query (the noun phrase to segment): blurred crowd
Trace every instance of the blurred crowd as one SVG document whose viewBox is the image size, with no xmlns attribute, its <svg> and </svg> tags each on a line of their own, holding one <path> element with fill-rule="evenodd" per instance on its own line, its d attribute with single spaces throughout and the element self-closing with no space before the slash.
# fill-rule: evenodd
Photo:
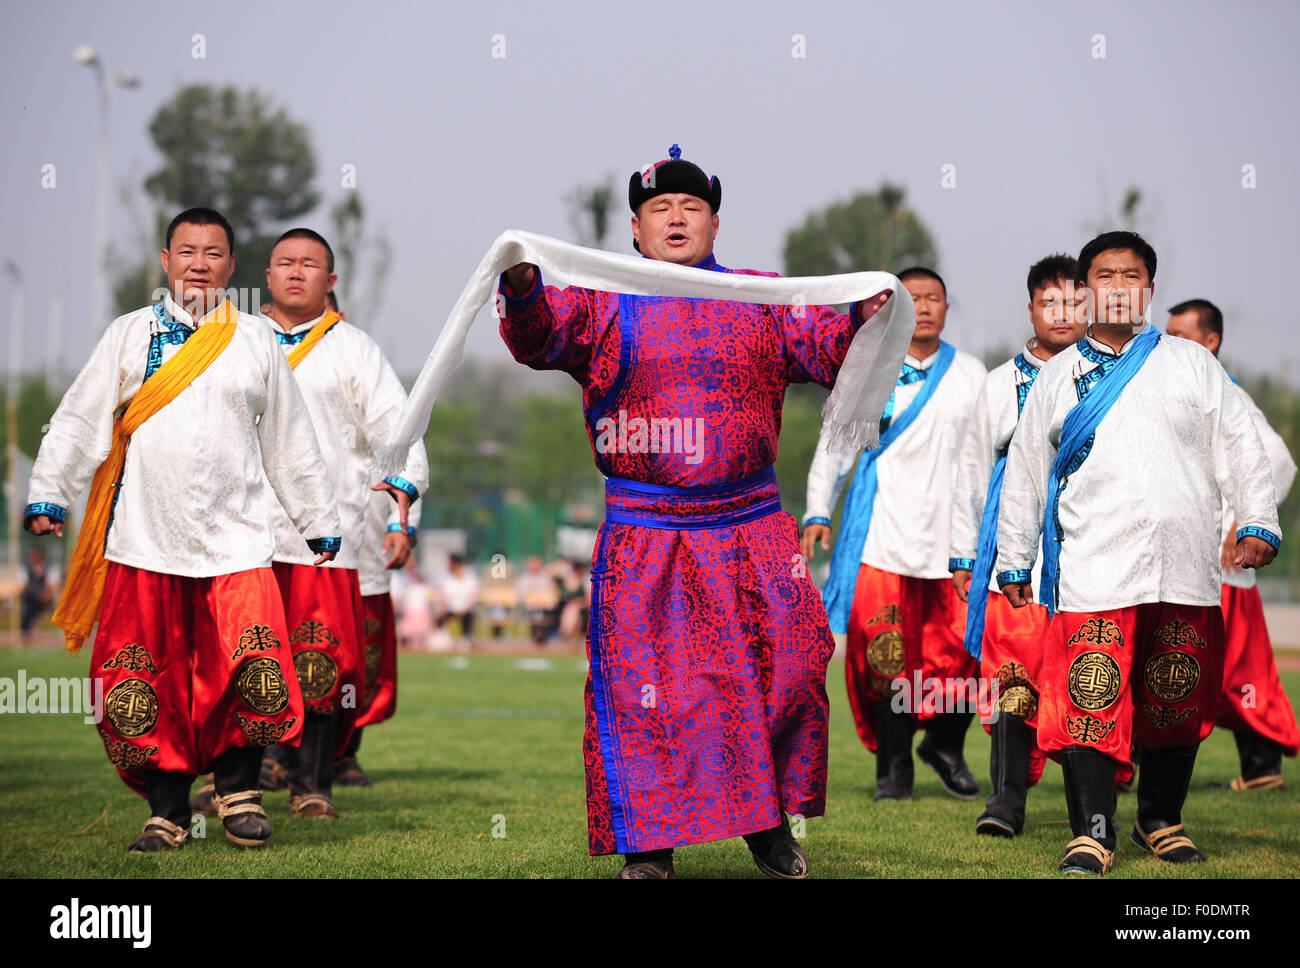
<svg viewBox="0 0 1300 968">
<path fill-rule="evenodd" d="M 527 557 L 522 573 L 512 575 L 500 565 L 488 565 L 480 571 L 458 554 L 451 554 L 439 574 L 424 575 L 413 556 L 407 567 L 394 578 L 393 591 L 399 646 L 418 651 L 469 651 L 476 643 L 524 639 L 538 646 L 577 649 L 585 644 L 591 597 L 590 564 L 562 557 L 546 563 L 540 556 Z"/>
</svg>

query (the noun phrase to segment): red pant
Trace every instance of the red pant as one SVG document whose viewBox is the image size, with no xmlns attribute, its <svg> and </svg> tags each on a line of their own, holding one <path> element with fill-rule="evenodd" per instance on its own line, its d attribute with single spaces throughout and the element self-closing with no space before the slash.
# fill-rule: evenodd
<svg viewBox="0 0 1300 968">
<path fill-rule="evenodd" d="M 378 724 L 392 717 L 396 711 L 397 699 L 397 648 L 394 613 L 391 595 L 386 592 L 377 595 L 363 596 L 365 645 L 365 687 L 363 691 L 362 711 L 356 723 L 358 728 Z"/>
<path fill-rule="evenodd" d="M 334 756 L 341 756 L 351 738 L 363 698 L 364 656 L 363 609 L 357 573 L 354 569 L 328 568 L 275 562 L 273 568 L 283 601 L 295 671 L 307 711 L 340 717 Z"/>
<path fill-rule="evenodd" d="M 966 610 L 949 579 L 920 579 L 894 574 L 863 564 L 859 568 L 848 630 L 846 672 L 849 699 L 858 733 L 864 744 L 873 752 L 877 748 L 874 719 L 876 704 L 891 701 L 891 681 L 901 679 L 914 683 L 914 674 L 919 671 L 924 681 L 938 679 L 943 683 L 943 710 L 952 711 L 960 701 L 964 707 L 966 691 L 956 680 L 974 679 L 978 672 L 977 662 L 964 649 Z M 938 713 L 915 696 L 912 706 L 919 723 L 932 718 Z"/>
<path fill-rule="evenodd" d="M 1041 676 L 1042 691 L 1037 742 L 1050 755 L 1072 745 L 1096 748 L 1125 768 L 1131 766 L 1131 746 L 1153 749 L 1196 746 L 1210 734 L 1217 715 L 1223 679 L 1224 631 L 1220 608 L 1156 603 L 1090 613 L 1057 612 L 1050 625 Z"/>
<path fill-rule="evenodd" d="M 1235 731 L 1249 731 L 1280 744 L 1288 756 L 1296 756 L 1300 749 L 1300 733 L 1294 712 L 1280 681 L 1258 588 L 1242 589 L 1224 584 L 1222 591 L 1222 605 L 1226 634 L 1224 669 L 1224 692 L 1216 724 Z"/>
<path fill-rule="evenodd" d="M 989 591 L 980 664 L 981 676 L 998 682 L 997 703 L 998 713 L 1007 712 L 1019 717 L 1034 730 L 1037 726 L 1040 695 L 1039 679 L 1048 628 L 1049 617 L 1045 607 L 1034 603 L 1015 610 L 1003 594 Z M 1035 741 L 1030 753 L 1029 784 L 1034 786 L 1041 777 L 1047 758 Z M 986 732 L 991 729 L 992 708 L 981 708 L 980 713 Z"/>
<path fill-rule="evenodd" d="M 188 578 L 147 571 L 109 561 L 99 626 L 91 656 L 91 675 L 103 679 L 104 720 L 98 725 L 111 761 L 129 787 L 144 795 L 144 769 L 195 775 L 209 771 L 213 758 L 233 748 L 297 742 L 303 721 L 303 701 L 293 670 L 283 609 L 271 568 L 256 569 L 208 578 Z"/>
</svg>

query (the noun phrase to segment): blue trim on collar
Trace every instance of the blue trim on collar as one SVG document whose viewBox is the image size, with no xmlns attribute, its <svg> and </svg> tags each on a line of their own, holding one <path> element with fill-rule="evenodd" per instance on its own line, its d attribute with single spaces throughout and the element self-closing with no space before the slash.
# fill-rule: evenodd
<svg viewBox="0 0 1300 968">
<path fill-rule="evenodd" d="M 309 329 L 296 334 L 287 333 L 279 329 L 274 330 L 277 341 L 282 345 L 296 346 L 304 340 L 311 330 Z"/>
<path fill-rule="evenodd" d="M 67 511 L 65 507 L 49 502 L 37 502 L 26 505 L 23 516 L 24 524 L 31 518 L 42 515 L 48 517 L 51 521 L 61 523 L 66 520 Z"/>
<path fill-rule="evenodd" d="M 1236 540 L 1239 541 L 1246 537 L 1255 537 L 1260 539 L 1271 545 L 1275 551 L 1279 550 L 1281 538 L 1269 530 L 1256 526 L 1247 526 L 1237 530 L 1236 535 Z"/>
</svg>

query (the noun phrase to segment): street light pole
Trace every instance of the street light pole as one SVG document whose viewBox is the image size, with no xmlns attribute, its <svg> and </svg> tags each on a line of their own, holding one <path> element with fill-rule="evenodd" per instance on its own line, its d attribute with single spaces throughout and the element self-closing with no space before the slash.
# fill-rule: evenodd
<svg viewBox="0 0 1300 968">
<path fill-rule="evenodd" d="M 89 311 L 93 336 L 97 336 L 109 321 L 106 317 L 106 286 L 103 259 L 106 244 L 108 199 L 110 170 L 109 156 L 110 146 L 109 134 L 110 130 L 109 92 L 107 77 L 103 65 L 93 47 L 83 44 L 74 49 L 73 56 L 76 61 L 94 70 L 100 102 L 100 133 L 97 158 L 95 211 L 92 238 L 92 287 Z M 128 72 L 120 72 L 113 80 L 118 86 L 129 88 L 137 86 L 139 80 Z"/>
</svg>

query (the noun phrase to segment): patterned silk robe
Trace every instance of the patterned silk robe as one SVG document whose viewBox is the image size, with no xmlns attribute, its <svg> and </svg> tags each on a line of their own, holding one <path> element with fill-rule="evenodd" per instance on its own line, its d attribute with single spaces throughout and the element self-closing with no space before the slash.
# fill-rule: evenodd
<svg viewBox="0 0 1300 968">
<path fill-rule="evenodd" d="M 607 517 L 595 548 L 584 745 L 591 854 L 639 852 L 730 837 L 777 826 L 782 811 L 805 816 L 822 815 L 825 802 L 828 706 L 824 675 L 834 647 L 823 607 L 799 556 L 796 523 L 781 507 L 774 472 L 784 390 L 789 383 L 814 381 L 830 387 L 861 321 L 856 305 L 844 316 L 827 307 L 786 307 L 551 288 L 537 279 L 532 290 L 515 299 L 506 289 L 500 330 L 515 359 L 536 369 L 564 369 L 581 385 L 587 428 L 599 470 L 606 476 Z M 730 273 L 710 256 L 698 268 Z"/>
</svg>

